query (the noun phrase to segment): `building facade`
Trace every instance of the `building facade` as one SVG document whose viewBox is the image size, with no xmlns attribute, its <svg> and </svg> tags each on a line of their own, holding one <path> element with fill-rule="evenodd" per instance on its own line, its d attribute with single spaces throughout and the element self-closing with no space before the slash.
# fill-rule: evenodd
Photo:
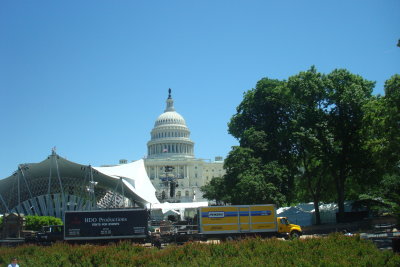
<svg viewBox="0 0 400 267">
<path fill-rule="evenodd" d="M 154 126 L 150 133 L 151 137 L 147 144 L 147 156 L 144 160 L 147 173 L 156 190 L 157 198 L 162 202 L 190 202 L 205 201 L 201 192 L 200 187 L 206 184 L 214 177 L 220 177 L 225 174 L 223 167 L 223 159 L 217 156 L 213 162 L 195 158 L 194 147 L 194 143 L 190 138 L 190 131 L 186 124 L 185 119 L 175 110 L 174 103 L 171 94 L 171 89 L 169 89 L 169 94 L 166 103 L 166 108 L 162 114 L 156 119 Z"/>
</svg>

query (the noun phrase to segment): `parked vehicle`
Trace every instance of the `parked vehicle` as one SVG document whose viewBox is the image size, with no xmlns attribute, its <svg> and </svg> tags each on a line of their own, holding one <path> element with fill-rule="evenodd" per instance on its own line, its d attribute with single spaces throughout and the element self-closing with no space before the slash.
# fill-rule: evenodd
<svg viewBox="0 0 400 267">
<path fill-rule="evenodd" d="M 161 239 L 163 243 L 168 243 L 172 242 L 179 243 L 183 243 L 189 240 L 205 240 L 209 239 L 230 240 L 242 237 L 253 236 L 269 237 L 270 236 L 290 238 L 297 238 L 302 235 L 302 230 L 299 225 L 291 224 L 286 217 L 276 217 L 276 205 L 240 205 L 236 206 L 218 206 L 202 207 L 198 208 L 197 217 L 192 223 L 184 222 L 178 222 L 165 228 L 165 223 L 161 224 L 159 230 L 155 234 L 159 240 Z"/>
<path fill-rule="evenodd" d="M 112 210 L 77 211 L 69 211 L 65 212 L 64 227 L 64 240 L 69 241 L 85 241 L 120 240 L 127 239 L 140 242 L 145 240 L 148 236 L 148 213 L 146 209 L 114 209 Z"/>
<path fill-rule="evenodd" d="M 63 240 L 64 226 L 62 225 L 52 225 L 48 226 L 43 226 L 41 231 L 37 232 L 35 238 L 37 242 L 50 243 Z"/>
<path fill-rule="evenodd" d="M 240 205 L 238 206 L 219 206 L 201 207 L 197 209 L 197 216 L 187 221 L 181 221 L 174 223 L 170 221 L 157 222 L 149 218 L 149 212 L 145 209 L 124 209 L 81 211 L 66 211 L 64 218 L 64 226 L 49 226 L 43 227 L 42 231 L 36 234 L 34 241 L 42 243 L 50 243 L 60 240 L 64 240 L 68 242 L 83 242 L 87 243 L 104 242 L 123 240 L 130 240 L 134 242 L 148 242 L 160 248 L 162 243 L 182 243 L 192 240 L 205 240 L 209 239 L 232 240 L 236 238 L 248 236 L 272 236 L 297 238 L 303 233 L 300 226 L 290 223 L 286 217 L 276 217 L 276 205 Z M 26 241 L 32 242 L 32 239 Z"/>
<path fill-rule="evenodd" d="M 206 236 L 221 237 L 225 239 L 232 239 L 239 236 L 255 235 L 264 236 L 280 236 L 287 237 L 289 236 L 294 238 L 298 237 L 302 234 L 302 230 L 299 225 L 291 224 L 286 217 L 276 217 L 276 205 L 241 205 L 237 206 L 219 206 L 203 207 L 199 208 L 199 232 Z"/>
</svg>

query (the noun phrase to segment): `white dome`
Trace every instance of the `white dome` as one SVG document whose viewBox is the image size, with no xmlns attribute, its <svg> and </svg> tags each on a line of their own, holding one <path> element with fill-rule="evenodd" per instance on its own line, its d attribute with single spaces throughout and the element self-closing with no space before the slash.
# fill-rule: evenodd
<svg viewBox="0 0 400 267">
<path fill-rule="evenodd" d="M 181 158 L 194 158 L 194 142 L 190 140 L 190 131 L 186 125 L 185 119 L 180 114 L 175 111 L 174 102 L 171 96 L 171 89 L 169 89 L 169 95 L 166 102 L 167 106 L 163 113 L 156 119 L 154 126 L 151 132 L 151 140 L 147 143 L 148 151 L 148 158 L 164 158 L 168 157 Z"/>
<path fill-rule="evenodd" d="M 162 125 L 181 125 L 186 126 L 186 123 L 183 117 L 178 113 L 174 111 L 168 111 L 163 113 L 156 119 L 154 127 L 156 127 Z"/>
</svg>

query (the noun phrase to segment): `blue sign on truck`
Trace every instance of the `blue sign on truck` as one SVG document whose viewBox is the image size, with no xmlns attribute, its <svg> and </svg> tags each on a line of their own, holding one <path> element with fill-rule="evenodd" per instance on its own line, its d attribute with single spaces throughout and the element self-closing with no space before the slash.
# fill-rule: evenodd
<svg viewBox="0 0 400 267">
<path fill-rule="evenodd" d="M 90 240 L 113 239 L 146 239 L 148 232 L 148 211 L 145 209 L 116 209 L 112 210 L 77 211 L 65 211 L 64 230 L 64 240 Z"/>
</svg>

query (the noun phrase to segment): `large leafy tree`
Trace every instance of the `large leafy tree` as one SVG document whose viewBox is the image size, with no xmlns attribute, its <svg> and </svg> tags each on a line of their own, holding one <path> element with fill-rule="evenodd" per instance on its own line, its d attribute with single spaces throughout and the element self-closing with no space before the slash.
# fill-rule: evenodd
<svg viewBox="0 0 400 267">
<path fill-rule="evenodd" d="M 320 202 L 327 191 L 330 180 L 328 159 L 326 156 L 326 152 L 332 149 L 332 137 L 327 128 L 328 117 L 327 114 L 328 104 L 324 76 L 315 69 L 314 65 L 311 69 L 305 72 L 301 72 L 297 75 L 290 77 L 288 81 L 288 86 L 295 100 L 293 103 L 295 111 L 293 125 L 294 130 L 292 133 L 294 141 L 296 159 L 296 163 L 301 171 L 298 176 L 299 180 L 297 191 L 304 188 L 308 196 L 313 200 L 317 225 L 321 222 L 320 218 L 319 207 Z"/>
<path fill-rule="evenodd" d="M 269 203 L 283 204 L 284 200 L 284 196 L 279 189 L 285 176 L 285 169 L 280 166 L 275 162 L 270 162 L 266 164 L 263 164 L 261 158 L 256 156 L 253 150 L 249 148 L 235 147 L 230 153 L 225 163 L 227 174 L 224 176 L 226 188 L 226 192 L 229 197 L 229 202 L 233 204 L 246 204 Z"/>
<path fill-rule="evenodd" d="M 385 173 L 390 173 L 397 172 L 400 165 L 400 95 L 400 75 L 396 74 L 385 82 L 385 96 L 376 98 L 367 105 L 369 113 L 366 117 L 366 125 L 370 131 L 366 135 L 369 139 L 369 148 L 375 156 L 375 160 L 381 167 Z"/>
<path fill-rule="evenodd" d="M 385 104 L 387 115 L 385 122 L 386 136 L 387 141 L 386 152 L 387 157 L 388 169 L 393 169 L 397 170 L 400 165 L 400 105 L 400 75 L 396 74 L 386 81 L 385 86 Z"/>
<path fill-rule="evenodd" d="M 330 131 L 333 135 L 334 141 L 333 148 L 328 154 L 331 166 L 330 171 L 336 185 L 339 214 L 342 217 L 344 213 L 344 203 L 346 195 L 346 182 L 351 178 L 356 178 L 364 166 L 363 159 L 368 159 L 368 154 L 363 148 L 362 137 L 363 107 L 371 97 L 372 90 L 374 86 L 374 82 L 368 81 L 357 75 L 355 75 L 344 69 L 338 69 L 327 75 L 325 83 L 328 95 L 329 122 L 328 126 Z"/>
<path fill-rule="evenodd" d="M 237 108 L 237 112 L 229 123 L 229 132 L 239 140 L 240 146 L 234 148 L 229 154 L 225 162 L 226 175 L 224 177 L 223 199 L 227 202 L 235 204 L 275 203 L 279 205 L 286 202 L 285 195 L 289 200 L 295 167 L 290 164 L 291 151 L 293 148 L 288 134 L 292 118 L 291 101 L 286 82 L 264 78 L 258 82 L 255 89 L 245 92 L 243 100 Z M 212 187 L 218 186 L 216 181 L 201 189 L 209 196 L 212 192 L 222 192 Z"/>
<path fill-rule="evenodd" d="M 292 99 L 285 81 L 274 80 L 265 78 L 257 83 L 255 89 L 246 92 L 243 100 L 237 108 L 237 112 L 231 119 L 228 125 L 228 130 L 234 137 L 238 139 L 241 147 L 249 148 L 252 152 L 251 157 L 253 157 L 258 161 L 260 165 L 274 164 L 274 169 L 280 172 L 279 183 L 273 184 L 278 192 L 286 196 L 286 201 L 290 202 L 293 197 L 294 174 L 298 171 L 292 160 L 293 141 L 290 134 L 292 125 L 293 110 Z M 273 175 L 266 173 L 263 169 L 257 172 L 258 177 L 264 175 L 265 179 L 276 179 L 278 174 Z M 230 154 L 225 165 L 228 169 L 232 167 L 229 158 L 234 156 L 234 154 Z M 249 168 L 239 170 L 243 173 L 249 173 Z M 250 172 L 254 172 L 254 167 Z"/>
<path fill-rule="evenodd" d="M 302 196 L 301 200 L 313 200 L 318 219 L 318 205 L 320 201 L 331 200 L 335 188 L 339 211 L 343 215 L 345 198 L 357 198 L 362 193 L 370 191 L 376 195 L 380 195 L 396 203 L 396 195 L 384 190 L 378 190 L 378 186 L 387 185 L 398 188 L 399 167 L 400 133 L 400 75 L 395 75 L 385 83 L 385 97 L 371 95 L 374 83 L 343 69 L 335 70 L 326 75 L 318 73 L 314 67 L 289 78 L 287 82 L 265 78 L 258 82 L 255 89 L 247 91 L 228 125 L 229 131 L 239 142 L 240 146 L 232 149 L 225 162 L 226 176 L 217 179 L 204 188 L 207 194 L 215 199 L 234 204 L 269 203 L 292 203 L 296 201 L 295 196 Z"/>
<path fill-rule="evenodd" d="M 225 166 L 227 173 L 221 178 L 214 178 L 206 185 L 201 188 L 206 198 L 211 199 L 215 199 L 217 203 L 244 204 L 260 204 L 275 203 L 279 205 L 284 203 L 285 197 L 279 190 L 279 186 L 282 182 L 282 177 L 285 177 L 285 169 L 280 167 L 276 162 L 272 162 L 265 165 L 261 163 L 261 159 L 255 156 L 253 150 L 249 148 L 244 148 L 237 145 L 229 154 L 225 162 Z"/>
<path fill-rule="evenodd" d="M 400 149 L 400 75 L 396 74 L 385 83 L 385 96 L 379 96 L 372 98 L 365 107 L 364 127 L 365 147 L 368 150 L 371 157 L 367 162 L 374 167 L 369 168 L 370 172 L 364 177 L 368 179 L 361 184 L 369 186 L 364 189 L 361 195 L 362 198 L 372 199 L 381 201 L 400 215 L 400 155 L 398 152 Z"/>
<path fill-rule="evenodd" d="M 243 100 L 237 108 L 237 112 L 231 119 L 228 125 L 228 129 L 229 133 L 239 140 L 240 146 L 253 148 L 255 154 L 260 157 L 264 162 L 275 161 L 284 162 L 292 149 L 291 142 L 287 133 L 291 126 L 291 122 L 293 111 L 291 110 L 292 106 L 292 99 L 285 81 L 281 81 L 264 78 L 258 82 L 255 89 L 246 92 Z"/>
<path fill-rule="evenodd" d="M 378 96 L 372 97 L 364 107 L 364 124 L 363 135 L 365 139 L 365 146 L 369 151 L 376 166 L 381 173 L 390 172 L 395 168 L 396 169 L 400 159 L 400 155 L 398 152 L 400 149 L 400 75 L 396 74 L 390 79 L 385 82 L 385 96 Z"/>
</svg>

